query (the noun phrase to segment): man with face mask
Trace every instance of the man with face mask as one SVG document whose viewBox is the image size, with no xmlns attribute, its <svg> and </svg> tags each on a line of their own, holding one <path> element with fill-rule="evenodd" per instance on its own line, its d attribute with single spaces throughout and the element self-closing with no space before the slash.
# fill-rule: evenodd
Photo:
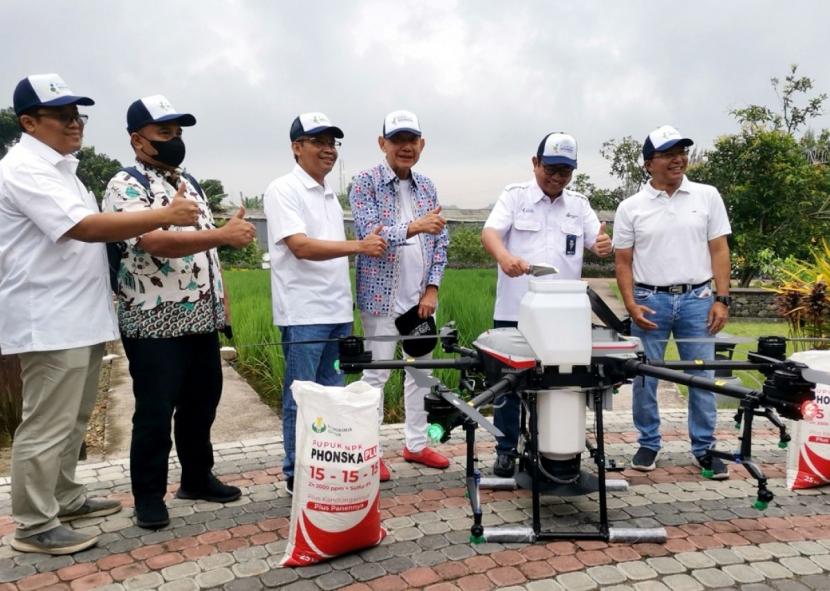
<svg viewBox="0 0 830 591">
<path fill-rule="evenodd" d="M 447 262 L 448 235 L 435 187 L 429 178 L 412 170 L 425 146 L 417 115 L 403 110 L 390 112 L 386 117 L 378 144 L 385 157 L 382 163 L 355 176 L 350 198 L 356 233 L 361 237 L 371 234 L 378 226 L 384 227 L 380 233 L 391 247 L 383 257 L 372 258 L 358 255 L 356 265 L 356 292 L 365 336 L 423 333 L 415 327 L 435 334 L 433 316 L 437 306 L 438 290 Z M 405 427 L 404 460 L 440 469 L 448 468 L 450 462 L 445 456 L 427 446 L 427 415 L 424 408 L 424 397 L 429 389 L 416 385 L 410 373 L 406 372 L 404 387 Z M 369 340 L 366 345 L 375 360 L 394 358 L 397 343 L 392 341 Z M 431 358 L 434 341 L 404 341 L 403 348 L 407 355 L 418 358 Z M 382 390 L 390 375 L 390 370 L 365 370 L 362 379 Z M 380 461 L 380 481 L 390 480 L 391 475 L 385 462 Z M 383 416 L 383 398 L 381 398 L 380 420 Z"/>
<path fill-rule="evenodd" d="M 134 167 L 122 170 L 109 181 L 105 197 L 105 208 L 114 211 L 139 211 L 160 208 L 176 196 L 183 196 L 199 204 L 200 216 L 196 226 L 183 231 L 172 228 L 147 233 L 127 242 L 118 269 L 118 315 L 124 348 L 130 363 L 135 401 L 130 459 L 131 480 L 137 525 L 150 529 L 162 528 L 170 522 L 164 498 L 166 492 L 171 423 L 175 412 L 175 440 L 182 471 L 177 497 L 227 503 L 240 497 L 240 489 L 225 485 L 212 474 L 213 456 L 210 434 L 222 388 L 218 332 L 230 326 L 229 303 L 224 287 L 216 247 L 225 245 L 240 249 L 255 239 L 255 226 L 245 221 L 243 207 L 222 227 L 216 227 L 206 199 L 194 178 L 178 168 L 186 156 L 181 127 L 195 125 L 196 119 L 190 114 L 177 112 L 163 95 L 153 95 L 133 102 L 127 111 L 127 128 L 137 161 Z"/>
</svg>

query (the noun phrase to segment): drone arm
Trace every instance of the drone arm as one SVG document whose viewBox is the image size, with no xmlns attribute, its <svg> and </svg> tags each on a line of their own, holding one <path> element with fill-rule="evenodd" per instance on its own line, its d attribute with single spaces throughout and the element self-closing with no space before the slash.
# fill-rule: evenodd
<svg viewBox="0 0 830 591">
<path fill-rule="evenodd" d="M 494 400 L 496 396 L 508 390 L 512 390 L 518 382 L 519 378 L 518 374 L 507 374 L 492 386 L 485 390 L 475 397 L 469 402 L 470 406 L 477 408 Z"/>
<path fill-rule="evenodd" d="M 747 361 L 735 360 L 698 360 L 676 361 L 665 361 L 656 359 L 654 360 L 648 360 L 648 364 L 652 366 L 681 371 L 686 370 L 725 369 L 736 370 L 759 370 L 769 367 L 769 363 L 755 363 Z"/>
<path fill-rule="evenodd" d="M 760 396 L 757 391 L 741 386 L 709 379 L 700 376 L 690 375 L 678 370 L 665 367 L 659 367 L 653 364 L 631 359 L 625 362 L 626 373 L 631 377 L 642 375 L 652 377 L 687 386 L 696 387 L 739 399 L 749 396 Z M 703 367 L 695 364 L 694 369 L 700 369 Z"/>
<path fill-rule="evenodd" d="M 477 368 L 481 362 L 476 358 L 463 357 L 452 359 L 400 360 L 375 360 L 367 362 L 341 362 L 340 367 L 343 371 L 351 373 L 368 369 L 403 369 L 407 368 L 426 369 L 466 369 Z"/>
</svg>

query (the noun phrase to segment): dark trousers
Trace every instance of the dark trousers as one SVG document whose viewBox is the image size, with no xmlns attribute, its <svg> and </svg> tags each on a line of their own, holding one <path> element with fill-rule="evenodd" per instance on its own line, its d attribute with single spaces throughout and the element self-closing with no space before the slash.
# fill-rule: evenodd
<svg viewBox="0 0 830 591">
<path fill-rule="evenodd" d="M 171 338 L 122 338 L 133 382 L 135 408 L 130 455 L 130 470 L 133 496 L 138 505 L 163 499 L 167 487 L 168 461 L 171 448 L 171 422 L 175 416 L 174 436 L 182 471 L 181 487 L 189 491 L 197 491 L 206 487 L 214 462 L 210 434 L 222 390 L 222 376 L 218 337 L 216 332 Z"/>
<path fill-rule="evenodd" d="M 514 391 L 498 396 L 494 401 L 494 424 L 505 436 L 497 438 L 496 452 L 500 455 L 506 455 L 517 456 L 517 448 L 519 435 L 520 401 L 518 396 Z M 508 321 L 494 320 L 493 324 L 494 328 L 514 328 L 518 326 L 518 321 Z"/>
</svg>

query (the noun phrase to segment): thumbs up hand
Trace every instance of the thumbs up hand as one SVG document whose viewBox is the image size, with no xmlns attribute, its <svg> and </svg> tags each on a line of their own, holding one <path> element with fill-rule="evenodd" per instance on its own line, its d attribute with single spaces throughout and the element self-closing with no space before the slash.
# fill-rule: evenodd
<svg viewBox="0 0 830 591">
<path fill-rule="evenodd" d="M 245 213 L 245 208 L 241 206 L 238 210 L 219 230 L 222 234 L 223 243 L 234 248 L 243 248 L 252 242 L 256 235 L 255 226 L 244 219 Z"/>
<path fill-rule="evenodd" d="M 364 239 L 359 241 L 359 250 L 361 254 L 373 257 L 379 257 L 383 255 L 387 248 L 387 242 L 380 234 L 383 228 L 383 225 L 377 225 Z"/>
<path fill-rule="evenodd" d="M 182 226 L 193 226 L 197 224 L 200 212 L 198 204 L 196 202 L 185 197 L 186 185 L 182 182 L 172 200 L 166 207 L 167 221 L 165 225 Z"/>
<path fill-rule="evenodd" d="M 609 255 L 612 251 L 612 242 L 610 237 L 606 231 L 606 223 L 602 221 L 595 242 L 591 250 L 598 256 L 605 257 Z"/>
<path fill-rule="evenodd" d="M 415 225 L 415 231 L 411 234 L 426 233 L 436 235 L 442 231 L 447 221 L 440 215 L 442 208 L 440 205 L 429 212 L 424 216 L 415 220 L 410 226 Z"/>
</svg>

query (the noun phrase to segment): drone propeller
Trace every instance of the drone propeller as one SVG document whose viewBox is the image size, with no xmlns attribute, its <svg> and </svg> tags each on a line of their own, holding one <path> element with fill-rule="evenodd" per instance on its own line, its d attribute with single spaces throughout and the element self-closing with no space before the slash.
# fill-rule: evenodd
<svg viewBox="0 0 830 591">
<path fill-rule="evenodd" d="M 463 414 L 477 423 L 481 427 L 496 437 L 502 437 L 503 433 L 482 415 L 473 407 L 460 398 L 447 388 L 441 388 L 439 394 L 443 398 L 459 411 Z M 422 370 L 413 367 L 409 367 L 404 370 L 411 375 L 416 384 L 421 387 L 430 388 L 437 385 L 442 385 L 441 381 Z"/>
<path fill-rule="evenodd" d="M 830 385 L 830 372 L 808 368 L 802 369 L 801 376 L 807 381 L 819 384 Z"/>
</svg>

